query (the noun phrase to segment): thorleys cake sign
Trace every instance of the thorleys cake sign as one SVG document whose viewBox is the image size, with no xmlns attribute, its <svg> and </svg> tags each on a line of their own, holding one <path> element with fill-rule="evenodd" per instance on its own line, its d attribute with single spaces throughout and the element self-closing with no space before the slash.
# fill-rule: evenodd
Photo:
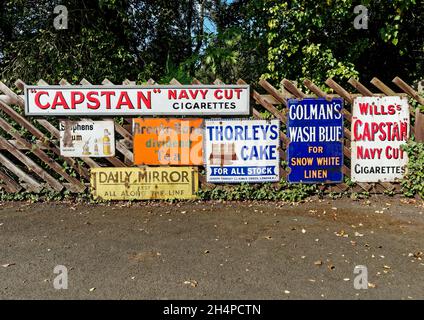
<svg viewBox="0 0 424 320">
<path fill-rule="evenodd" d="M 352 181 L 357 182 L 393 182 L 399 179 L 402 179 L 405 173 L 408 160 L 407 154 L 401 149 L 401 145 L 405 144 L 409 136 L 410 127 L 409 116 L 409 107 L 407 98 L 395 96 L 389 97 L 359 97 L 354 100 L 352 120 L 352 174 Z"/>
<path fill-rule="evenodd" d="M 249 104 L 249 85 L 205 85 L 173 86 L 166 86 L 46 86 L 25 86 L 25 114 L 31 116 L 63 116 L 86 115 L 92 116 L 141 115 L 248 115 L 250 111 Z"/>
<path fill-rule="evenodd" d="M 279 120 L 229 120 L 222 119 L 218 120 L 205 120 L 205 146 L 204 153 L 207 172 L 207 181 L 214 183 L 262 182 L 275 182 L 279 180 Z"/>
</svg>

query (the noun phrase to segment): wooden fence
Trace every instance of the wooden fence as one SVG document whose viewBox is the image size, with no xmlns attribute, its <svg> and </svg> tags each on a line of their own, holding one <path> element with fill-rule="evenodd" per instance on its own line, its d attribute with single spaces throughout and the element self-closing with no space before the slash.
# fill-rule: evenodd
<svg viewBox="0 0 424 320">
<path fill-rule="evenodd" d="M 50 119 L 28 118 L 24 116 L 24 99 L 0 81 L 0 112 L 2 116 L 0 120 L 0 189 L 10 193 L 16 193 L 25 191 L 37 193 L 43 190 L 61 191 L 66 190 L 71 193 L 79 193 L 88 192 L 89 176 L 89 169 L 104 166 L 124 167 L 133 166 L 131 118 L 125 118 L 119 122 L 115 117 L 116 145 L 116 153 L 115 157 L 93 159 L 88 157 L 74 158 L 60 157 L 58 119 L 54 118 Z M 351 79 L 347 82 L 355 89 L 356 93 L 351 93 L 332 79 L 328 79 L 325 83 L 329 88 L 329 93 L 322 91 L 317 85 L 306 79 L 303 84 L 309 90 L 310 94 L 303 93 L 293 82 L 285 79 L 281 83 L 281 88 L 277 89 L 264 79 L 259 82 L 263 94 L 251 88 L 253 117 L 261 120 L 263 108 L 268 111 L 276 118 L 287 124 L 287 98 L 322 97 L 328 99 L 335 97 L 342 97 L 345 101 L 345 108 L 343 112 L 345 117 L 344 140 L 344 148 L 345 162 L 343 169 L 345 176 L 350 177 L 350 147 L 351 135 L 350 131 L 351 117 L 350 107 L 355 97 L 360 96 L 380 96 L 389 95 L 408 96 L 424 106 L 424 99 L 413 89 L 397 76 L 392 82 L 403 91 L 398 94 L 375 77 L 371 82 L 379 91 L 379 93 L 372 92 L 365 86 L 355 79 Z M 358 183 L 352 186 L 343 183 L 320 186 L 324 191 L 340 192 L 345 191 L 380 193 L 388 191 L 398 192 L 400 188 L 398 184 L 390 183 Z M 288 139 L 282 129 L 281 134 L 282 143 L 280 151 L 281 159 L 286 159 L 286 150 Z M 20 79 L 14 83 L 18 89 L 23 90 L 25 84 Z M 123 85 L 135 85 L 133 81 L 125 80 Z M 102 85 L 112 85 L 111 81 L 104 79 Z M 69 84 L 64 78 L 59 84 L 65 86 Z M 84 79 L 79 84 L 90 85 L 88 81 Z M 180 85 L 178 81 L 174 79 L 169 84 Z M 205 179 L 202 175 L 199 180 L 205 186 Z M 45 81 L 39 80 L 38 85 L 47 85 Z M 155 85 L 155 80 L 149 80 L 148 85 Z M 287 173 L 281 169 L 282 177 L 286 177 Z M 194 79 L 192 84 L 201 84 L 198 80 Z M 216 80 L 213 84 L 222 84 L 221 80 Z M 244 80 L 239 80 L 237 84 L 245 84 Z M 422 121 L 417 121 L 416 125 L 422 125 Z M 421 126 L 414 129 L 422 131 Z"/>
</svg>

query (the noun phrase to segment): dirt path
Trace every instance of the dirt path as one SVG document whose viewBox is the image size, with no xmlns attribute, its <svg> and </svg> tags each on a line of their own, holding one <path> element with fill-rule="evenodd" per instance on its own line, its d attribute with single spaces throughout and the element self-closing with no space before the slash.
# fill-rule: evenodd
<svg viewBox="0 0 424 320">
<path fill-rule="evenodd" d="M 366 299 L 372 298 L 405 299 L 424 299 L 424 208 L 422 203 L 399 198 L 378 197 L 367 200 L 354 201 L 349 199 L 312 201 L 295 205 L 272 203 L 191 203 L 169 204 L 102 205 L 0 203 L 0 298 L 9 298 L 170 299 Z M 68 290 L 56 290 L 53 286 L 55 265 L 65 265 L 69 271 Z M 353 272 L 355 265 L 365 265 L 368 270 L 369 290 L 356 290 L 353 285 L 355 276 Z"/>
</svg>

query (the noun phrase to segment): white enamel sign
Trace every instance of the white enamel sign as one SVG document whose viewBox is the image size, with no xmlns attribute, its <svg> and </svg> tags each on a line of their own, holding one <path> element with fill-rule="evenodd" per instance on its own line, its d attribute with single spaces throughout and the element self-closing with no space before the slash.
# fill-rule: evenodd
<svg viewBox="0 0 424 320">
<path fill-rule="evenodd" d="M 250 114 L 249 99 L 249 85 L 190 85 L 188 86 L 54 86 L 25 86 L 25 114 L 31 116 L 62 116 L 85 115 L 93 116 L 168 115 L 246 115 Z"/>
<path fill-rule="evenodd" d="M 207 174 L 207 181 L 214 183 L 264 182 L 274 182 L 279 181 L 279 120 L 229 120 L 221 119 L 219 120 L 205 120 L 204 152 Z"/>
<path fill-rule="evenodd" d="M 408 160 L 407 154 L 401 149 L 401 145 L 405 144 L 409 136 L 410 128 L 409 105 L 406 97 L 390 96 L 392 97 L 359 97 L 354 100 L 352 117 L 351 170 L 351 179 L 355 182 L 394 182 L 404 177 Z"/>
<path fill-rule="evenodd" d="M 60 121 L 60 151 L 62 156 L 67 157 L 111 157 L 115 155 L 115 146 L 114 125 L 114 121 L 87 121 Z"/>
</svg>

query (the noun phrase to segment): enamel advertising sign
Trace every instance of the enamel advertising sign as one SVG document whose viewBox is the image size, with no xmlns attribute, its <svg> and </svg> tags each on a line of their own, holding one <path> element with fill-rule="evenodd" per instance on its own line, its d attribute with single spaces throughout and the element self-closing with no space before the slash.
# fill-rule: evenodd
<svg viewBox="0 0 424 320">
<path fill-rule="evenodd" d="M 198 191 L 198 172 L 197 167 L 140 167 L 136 168 L 95 168 L 91 169 L 91 192 L 94 198 L 108 200 L 139 200 L 162 199 L 195 199 Z"/>
<path fill-rule="evenodd" d="M 249 85 L 203 85 L 161 86 L 156 86 L 25 86 L 25 115 L 30 116 L 74 116 L 78 115 L 91 116 L 170 115 L 246 115 L 250 114 L 249 99 Z"/>
<path fill-rule="evenodd" d="M 287 134 L 290 141 L 288 148 L 288 165 L 290 169 L 288 176 L 288 181 L 292 183 L 339 183 L 343 181 L 343 175 L 342 171 L 343 163 L 343 116 L 341 112 L 343 107 L 343 100 L 339 98 L 328 101 L 322 98 L 309 98 L 301 100 L 289 99 L 288 104 L 288 123 Z"/>
<path fill-rule="evenodd" d="M 279 120 L 230 120 L 220 119 L 218 120 L 205 120 L 205 146 L 204 151 L 207 174 L 207 181 L 213 183 L 268 182 L 274 182 L 279 181 Z"/>
<path fill-rule="evenodd" d="M 60 121 L 59 125 L 60 133 L 60 152 L 62 156 L 67 157 L 111 157 L 115 155 L 114 121 L 85 121 Z"/>
<path fill-rule="evenodd" d="M 138 118 L 133 120 L 133 142 L 134 164 L 139 165 L 203 165 L 203 119 L 175 119 L 153 118 Z"/>
<path fill-rule="evenodd" d="M 390 96 L 392 97 L 359 97 L 354 100 L 352 119 L 352 152 L 351 177 L 353 182 L 394 182 L 404 177 L 408 160 L 407 154 L 401 149 L 401 145 L 405 144 L 409 136 L 410 128 L 409 105 L 406 97 Z"/>
</svg>

